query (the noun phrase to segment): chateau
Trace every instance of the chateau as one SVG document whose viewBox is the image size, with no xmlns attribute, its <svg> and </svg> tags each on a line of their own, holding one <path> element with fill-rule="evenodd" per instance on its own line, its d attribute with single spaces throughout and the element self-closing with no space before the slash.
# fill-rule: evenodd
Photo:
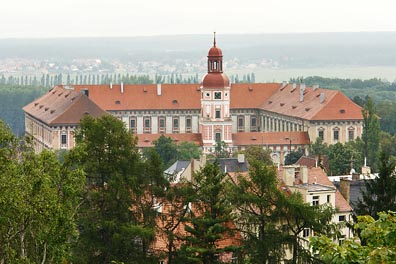
<svg viewBox="0 0 396 264">
<path fill-rule="evenodd" d="M 208 51 L 207 70 L 200 84 L 163 84 L 129 85 L 124 84 L 56 86 L 41 97 L 24 107 L 26 134 L 33 137 L 37 151 L 44 149 L 71 149 L 74 145 L 74 130 L 78 127 L 80 119 L 87 114 L 95 117 L 109 113 L 123 121 L 128 129 L 137 134 L 139 147 L 147 147 L 162 134 L 171 137 L 175 142 L 190 141 L 202 147 L 204 153 L 212 152 L 217 141 L 225 141 L 231 151 L 244 148 L 250 145 L 260 145 L 271 150 L 273 161 L 282 164 L 286 153 L 300 148 L 304 149 L 319 136 L 326 144 L 343 143 L 361 136 L 363 119 L 360 107 L 339 91 L 324 89 L 318 86 L 309 87 L 304 84 L 268 83 L 232 84 L 223 70 L 223 55 L 214 38 L 213 45 Z"/>
</svg>

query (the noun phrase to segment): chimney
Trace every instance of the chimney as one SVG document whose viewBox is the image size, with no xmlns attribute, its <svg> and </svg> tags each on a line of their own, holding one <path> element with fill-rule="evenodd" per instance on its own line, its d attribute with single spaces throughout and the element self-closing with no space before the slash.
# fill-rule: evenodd
<svg viewBox="0 0 396 264">
<path fill-rule="evenodd" d="M 110 89 L 112 89 L 113 85 L 111 81 L 110 84 Z"/>
<path fill-rule="evenodd" d="M 295 168 L 293 167 L 284 167 L 283 175 L 283 179 L 284 181 L 287 186 L 292 186 L 294 185 L 295 175 Z"/>
<path fill-rule="evenodd" d="M 318 84 L 314 84 L 312 87 L 314 91 L 319 88 L 319 85 Z"/>
<path fill-rule="evenodd" d="M 324 92 L 321 92 L 320 95 L 320 103 L 323 103 L 325 99 L 325 95 Z"/>
<path fill-rule="evenodd" d="M 243 154 L 238 154 L 237 160 L 238 158 L 238 163 L 245 163 L 245 155 Z"/>
<path fill-rule="evenodd" d="M 302 166 L 301 168 L 300 166 L 300 177 L 303 183 L 303 184 L 307 184 L 308 182 L 308 168 L 306 166 Z"/>
<path fill-rule="evenodd" d="M 161 83 L 158 83 L 157 86 L 157 95 L 160 96 L 162 94 Z"/>
<path fill-rule="evenodd" d="M 340 192 L 344 198 L 345 198 L 348 203 L 350 202 L 350 180 L 344 178 L 340 178 Z"/>
<path fill-rule="evenodd" d="M 300 97 L 299 101 L 302 102 L 304 101 L 304 90 L 300 89 Z"/>
<path fill-rule="evenodd" d="M 121 93 L 125 92 L 124 91 L 124 85 L 122 81 L 120 85 L 121 85 L 121 89 L 120 87 L 121 90 Z"/>
</svg>

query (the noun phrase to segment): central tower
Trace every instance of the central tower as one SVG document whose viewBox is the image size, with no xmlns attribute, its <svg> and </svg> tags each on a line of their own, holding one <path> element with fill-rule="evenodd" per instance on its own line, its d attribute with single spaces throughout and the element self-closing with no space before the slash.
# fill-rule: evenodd
<svg viewBox="0 0 396 264">
<path fill-rule="evenodd" d="M 229 147 L 232 147 L 232 122 L 230 114 L 230 82 L 228 77 L 223 72 L 223 57 L 221 49 L 216 46 L 216 36 L 214 32 L 213 48 L 212 46 L 207 54 L 208 61 L 207 65 L 208 71 L 206 75 L 204 76 L 200 87 L 201 91 L 201 107 L 200 128 L 200 132 L 202 136 L 203 146 L 203 152 L 208 153 L 212 152 L 217 142 L 223 141 L 228 144 Z"/>
</svg>

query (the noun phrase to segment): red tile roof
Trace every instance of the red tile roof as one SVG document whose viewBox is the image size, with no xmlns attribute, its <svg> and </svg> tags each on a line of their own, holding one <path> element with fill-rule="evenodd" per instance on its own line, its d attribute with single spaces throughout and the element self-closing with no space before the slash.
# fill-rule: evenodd
<svg viewBox="0 0 396 264">
<path fill-rule="evenodd" d="M 113 84 L 111 90 L 109 85 L 75 85 L 74 88 L 77 92 L 83 89 L 89 89 L 89 98 L 99 105 L 104 109 L 108 111 L 121 110 L 135 110 L 175 109 L 191 109 L 200 110 L 201 106 L 201 93 L 199 84 L 161 84 L 161 95 L 157 95 L 157 85 L 153 84 L 141 85 L 135 85 L 123 84 L 123 93 L 121 93 L 121 84 Z M 257 108 L 280 87 L 280 83 L 261 83 L 257 84 L 232 84 L 231 93 L 231 109 L 236 108 Z"/>
<path fill-rule="evenodd" d="M 243 84 L 237 83 L 239 84 L 232 84 L 231 88 L 230 109 L 257 108 L 280 88 L 281 84 L 277 83 L 259 83 Z"/>
<path fill-rule="evenodd" d="M 240 146 L 255 145 L 289 145 L 290 143 L 289 139 L 292 139 L 291 145 L 308 145 L 310 141 L 309 140 L 308 132 L 299 132 L 241 132 L 231 134 L 234 145 Z"/>
<path fill-rule="evenodd" d="M 152 142 L 156 140 L 162 135 L 166 136 L 164 137 L 169 137 L 177 143 L 186 142 L 192 142 L 198 146 L 202 146 L 202 139 L 201 134 L 197 133 L 184 133 L 182 134 L 141 134 L 137 135 L 138 139 L 138 147 L 152 147 L 153 143 Z"/>
<path fill-rule="evenodd" d="M 122 94 L 121 92 L 121 84 L 113 84 L 111 89 L 109 85 L 75 85 L 74 88 L 77 92 L 83 89 L 88 89 L 89 93 L 89 98 L 99 105 L 104 109 L 108 111 L 125 110 L 145 110 L 168 109 L 172 110 L 191 109 L 195 109 L 199 110 L 201 106 L 200 97 L 201 99 L 201 93 L 199 89 L 199 84 L 161 84 L 161 95 L 157 95 L 157 84 L 132 85 L 124 84 Z"/>
<path fill-rule="evenodd" d="M 26 113 L 48 125 L 62 125 L 60 124 L 74 125 L 79 124 L 82 117 L 87 114 L 88 114 L 96 118 L 107 113 L 84 95 L 76 91 L 64 89 L 61 87 L 56 86 L 47 93 L 38 99 L 27 105 L 23 109 Z"/>
<path fill-rule="evenodd" d="M 338 91 L 319 88 L 315 89 L 311 87 L 306 87 L 304 93 L 303 100 L 300 102 L 300 86 L 298 86 L 294 89 L 292 84 L 290 84 L 279 90 L 261 104 L 260 108 L 264 110 L 281 114 L 309 120 L 361 120 L 362 118 L 361 107 L 352 102 L 348 97 Z M 321 102 L 321 92 L 323 95 L 323 102 Z"/>
</svg>

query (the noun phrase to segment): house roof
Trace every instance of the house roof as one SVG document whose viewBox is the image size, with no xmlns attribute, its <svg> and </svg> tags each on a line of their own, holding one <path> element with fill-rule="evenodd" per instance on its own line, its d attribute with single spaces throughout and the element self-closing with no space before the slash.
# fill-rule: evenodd
<svg viewBox="0 0 396 264">
<path fill-rule="evenodd" d="M 46 123 L 57 122 L 78 124 L 83 112 L 88 112 L 94 116 L 102 114 L 103 110 L 109 111 L 136 110 L 194 110 L 199 111 L 201 107 L 201 92 L 199 84 L 162 84 L 158 86 L 154 84 L 134 85 L 124 84 L 121 89 L 121 84 L 110 85 L 76 85 L 67 89 L 60 86 L 55 87 L 46 94 L 32 103 L 24 107 L 25 112 L 32 115 Z M 301 103 L 299 88 L 294 89 L 292 84 L 285 85 L 278 83 L 254 83 L 250 84 L 231 84 L 230 109 L 260 109 L 284 115 L 310 120 L 362 120 L 361 108 L 340 92 L 320 88 L 314 89 L 310 87 L 305 88 L 304 99 Z M 88 99 L 79 93 L 83 89 L 88 90 Z M 323 93 L 323 101 L 321 104 L 321 93 Z"/>
<path fill-rule="evenodd" d="M 44 95 L 27 105 L 23 109 L 26 114 L 30 115 L 48 125 L 60 125 L 64 124 L 71 125 L 79 124 L 82 117 L 88 114 L 94 117 L 105 115 L 107 113 L 86 96 L 79 92 L 62 88 L 63 87 L 56 86 Z"/>
<path fill-rule="evenodd" d="M 291 145 L 306 145 L 310 144 L 308 132 L 301 132 L 295 131 L 293 132 L 243 132 L 233 133 L 232 138 L 234 145 L 242 146 L 253 145 L 284 145 L 289 146 L 291 138 Z"/>
<path fill-rule="evenodd" d="M 331 182 L 326 174 L 322 169 L 318 167 L 317 168 L 313 167 L 315 168 L 310 168 L 308 174 L 308 183 L 312 184 L 316 181 L 319 184 L 331 186 L 335 187 L 333 183 Z M 336 207 L 340 212 L 351 211 L 352 211 L 352 207 L 350 205 L 341 194 L 338 190 L 336 190 L 335 197 L 335 203 Z"/>
<path fill-rule="evenodd" d="M 88 89 L 89 94 L 89 98 L 99 105 L 104 109 L 108 111 L 127 110 L 155 110 L 166 109 L 173 110 L 194 109 L 199 110 L 201 106 L 200 100 L 201 96 L 200 88 L 199 84 L 162 84 L 160 96 L 157 92 L 157 84 L 143 84 L 135 85 L 123 84 L 123 91 L 121 91 L 121 84 L 113 84 L 111 89 L 109 85 L 75 85 L 74 88 L 77 92 L 83 89 Z"/>
<path fill-rule="evenodd" d="M 307 120 L 361 120 L 362 116 L 361 107 L 352 102 L 351 100 L 339 91 L 320 88 L 305 87 L 302 98 L 301 95 L 301 86 L 296 86 L 289 84 L 280 88 L 276 92 L 260 105 L 260 108 L 267 111 L 274 112 L 284 115 L 291 116 Z"/>
<path fill-rule="evenodd" d="M 173 163 L 170 167 L 165 170 L 164 173 L 169 174 L 167 175 L 172 175 L 181 171 L 189 166 L 191 162 L 190 160 L 177 160 L 177 161 Z"/>
<path fill-rule="evenodd" d="M 202 138 L 200 133 L 183 133 L 179 134 L 141 134 L 137 135 L 138 139 L 138 147 L 150 147 L 154 146 L 152 142 L 156 140 L 162 135 L 166 137 L 170 137 L 175 143 L 179 143 L 187 141 L 188 142 L 192 142 L 197 145 L 200 146 L 202 145 Z"/>
<path fill-rule="evenodd" d="M 104 109 L 108 111 L 125 110 L 132 110 L 181 109 L 191 109 L 200 110 L 201 106 L 201 92 L 199 84 L 161 84 L 161 95 L 157 95 L 157 85 L 153 84 L 137 85 L 123 84 L 123 93 L 121 93 L 121 84 L 113 84 L 111 89 L 109 85 L 75 85 L 74 88 L 77 92 L 83 89 L 88 89 L 89 93 L 89 98 L 99 105 Z M 258 83 L 256 84 L 232 84 L 231 89 L 231 109 L 257 108 L 280 87 L 280 83 Z"/>
</svg>

